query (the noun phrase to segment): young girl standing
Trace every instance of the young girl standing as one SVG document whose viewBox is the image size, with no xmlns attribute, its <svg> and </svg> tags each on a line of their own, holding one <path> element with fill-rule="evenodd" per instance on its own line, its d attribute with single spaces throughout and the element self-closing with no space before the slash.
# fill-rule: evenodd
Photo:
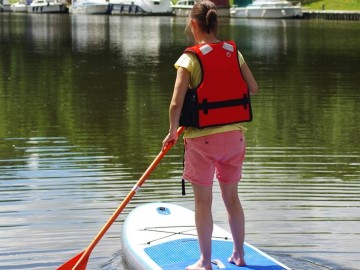
<svg viewBox="0 0 360 270">
<path fill-rule="evenodd" d="M 176 144 L 178 137 L 176 132 L 179 124 L 187 127 L 184 135 L 185 143 L 185 158 L 183 178 L 191 183 L 193 188 L 195 204 L 195 220 L 200 249 L 200 259 L 185 269 L 190 270 L 211 270 L 211 239 L 213 228 L 213 222 L 211 209 L 213 196 L 212 189 L 214 173 L 219 182 L 222 196 L 227 212 L 229 224 L 234 244 L 233 251 L 228 260 L 236 265 L 241 266 L 245 265 L 243 246 L 245 235 L 245 219 L 241 203 L 238 194 L 238 184 L 240 180 L 245 151 L 245 139 L 243 134 L 246 130 L 240 123 L 252 120 L 251 109 L 249 94 L 257 93 L 258 89 L 256 81 L 234 42 L 230 41 L 220 41 L 217 37 L 218 20 L 215 4 L 207 0 L 202 0 L 195 3 L 190 14 L 187 27 L 191 32 L 197 44 L 191 48 L 187 48 L 175 64 L 177 75 L 169 111 L 169 119 L 170 125 L 169 132 L 163 141 L 163 147 L 170 143 Z"/>
</svg>

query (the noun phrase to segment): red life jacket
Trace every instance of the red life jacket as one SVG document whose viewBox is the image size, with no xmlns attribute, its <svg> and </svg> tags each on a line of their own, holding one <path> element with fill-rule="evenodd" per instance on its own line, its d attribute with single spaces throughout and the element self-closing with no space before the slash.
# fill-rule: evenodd
<svg viewBox="0 0 360 270">
<path fill-rule="evenodd" d="M 238 52 L 234 41 L 227 41 L 211 44 L 199 44 L 188 48 L 183 52 L 190 53 L 194 53 L 197 57 L 201 66 L 202 76 L 201 81 L 198 87 L 188 90 L 186 95 L 179 122 L 180 126 L 193 127 L 201 128 L 242 122 L 247 122 L 252 120 L 252 116 L 249 91 L 246 83 L 242 76 L 238 56 Z"/>
</svg>

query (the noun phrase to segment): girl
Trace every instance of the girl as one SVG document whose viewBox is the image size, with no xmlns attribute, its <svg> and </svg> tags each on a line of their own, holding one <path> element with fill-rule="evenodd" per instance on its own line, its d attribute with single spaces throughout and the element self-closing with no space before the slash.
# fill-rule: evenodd
<svg viewBox="0 0 360 270">
<path fill-rule="evenodd" d="M 213 227 L 213 222 L 211 209 L 212 201 L 212 185 L 215 172 L 219 183 L 223 200 L 227 211 L 229 224 L 234 244 L 233 251 L 228 260 L 238 266 L 245 266 L 243 247 L 245 235 L 245 218 L 237 190 L 241 175 L 243 161 L 245 153 L 245 139 L 243 134 L 246 130 L 240 122 L 251 121 L 251 111 L 249 93 L 253 94 L 258 91 L 257 83 L 242 56 L 232 41 L 221 42 L 217 37 L 218 20 L 216 6 L 211 1 L 203 0 L 195 3 L 190 14 L 187 29 L 190 29 L 197 45 L 186 50 L 175 64 L 177 75 L 169 111 L 169 119 L 170 125 L 169 132 L 163 141 L 163 148 L 168 144 L 176 144 L 178 137 L 176 132 L 179 124 L 187 126 L 184 137 L 185 141 L 185 158 L 183 178 L 191 183 L 193 188 L 195 204 L 195 220 L 200 249 L 200 259 L 185 269 L 190 270 L 211 270 L 211 239 Z M 197 95 L 198 104 L 197 105 L 198 111 L 196 119 L 190 119 L 182 107 L 187 107 L 186 97 L 191 91 Z M 216 100 L 209 105 L 209 96 Z"/>
</svg>

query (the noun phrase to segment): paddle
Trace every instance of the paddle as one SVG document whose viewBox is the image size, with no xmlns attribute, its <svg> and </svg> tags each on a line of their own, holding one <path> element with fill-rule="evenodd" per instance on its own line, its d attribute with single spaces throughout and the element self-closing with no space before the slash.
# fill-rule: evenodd
<svg viewBox="0 0 360 270">
<path fill-rule="evenodd" d="M 129 193 L 110 218 L 90 244 L 85 250 L 69 260 L 59 267 L 57 270 L 85 270 L 90 254 L 102 237 L 106 232 L 135 194 L 151 173 L 156 167 L 161 160 L 170 149 L 172 146 L 170 143 L 163 148 L 141 177 L 136 184 Z M 179 127 L 177 131 L 178 136 L 184 131 L 184 127 Z"/>
</svg>

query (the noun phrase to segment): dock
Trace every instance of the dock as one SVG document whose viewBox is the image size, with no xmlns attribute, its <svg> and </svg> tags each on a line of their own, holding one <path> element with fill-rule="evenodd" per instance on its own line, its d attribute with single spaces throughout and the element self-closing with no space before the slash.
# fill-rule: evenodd
<svg viewBox="0 0 360 270">
<path fill-rule="evenodd" d="M 335 20 L 341 20 L 356 21 L 360 21 L 360 11 L 344 11 L 324 10 L 309 10 L 303 9 L 303 19 L 314 19 Z"/>
</svg>

